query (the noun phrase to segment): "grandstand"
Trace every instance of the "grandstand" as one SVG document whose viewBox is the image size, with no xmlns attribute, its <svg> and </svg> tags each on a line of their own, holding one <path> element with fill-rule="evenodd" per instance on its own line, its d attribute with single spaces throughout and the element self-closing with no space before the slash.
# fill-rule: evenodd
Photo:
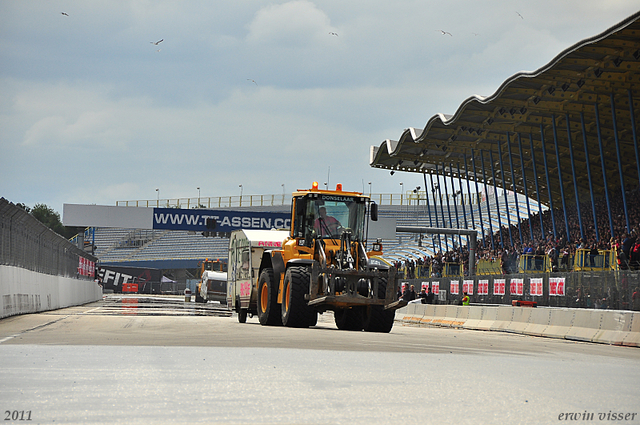
<svg viewBox="0 0 640 425">
<path fill-rule="evenodd" d="M 189 269 L 197 267 L 197 262 L 205 258 L 227 258 L 228 240 L 223 237 L 205 237 L 199 233 L 176 230 L 148 230 L 96 227 L 85 230 L 85 240 L 94 245 L 94 253 L 103 265 L 141 266 L 168 269 L 184 268 Z M 422 226 L 455 228 L 461 223 L 470 228 L 476 228 L 481 235 L 482 228 L 488 226 L 489 220 L 494 228 L 498 228 L 499 216 L 499 202 L 503 200 L 490 195 L 481 202 L 482 197 L 453 197 L 447 202 L 426 205 L 426 197 L 415 196 L 412 192 L 402 195 L 402 202 L 395 205 L 380 205 L 379 214 L 381 218 L 395 219 L 398 226 Z M 405 258 L 417 258 L 417 256 L 432 255 L 439 251 L 446 251 L 467 243 L 466 238 L 439 238 L 435 236 L 423 240 L 413 257 L 403 255 L 401 249 L 396 255 L 390 254 L 388 259 Z M 405 244 L 418 243 L 415 235 L 396 233 L 396 239 L 382 241 L 386 250 L 393 252 L 394 248 Z M 232 208 L 253 211 L 288 212 L 291 206 L 286 204 L 272 206 L 258 203 L 252 207 Z M 506 194 L 513 208 L 509 212 L 515 221 L 517 214 L 526 214 L 526 203 L 519 197 L 519 211 L 515 211 L 515 194 Z M 372 198 L 384 201 L 394 199 L 391 195 L 373 194 Z M 146 201 L 131 201 L 130 205 L 147 205 Z M 479 220 L 481 212 L 484 212 L 483 221 Z M 396 194 L 396 202 L 401 197 Z M 171 204 L 168 199 L 163 204 Z M 270 195 L 263 198 L 271 199 Z"/>
</svg>

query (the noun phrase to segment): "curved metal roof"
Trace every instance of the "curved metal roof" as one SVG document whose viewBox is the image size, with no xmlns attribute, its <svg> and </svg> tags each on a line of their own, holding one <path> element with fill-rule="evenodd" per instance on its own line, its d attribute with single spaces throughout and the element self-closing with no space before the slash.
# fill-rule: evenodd
<svg viewBox="0 0 640 425">
<path fill-rule="evenodd" d="M 371 146 L 370 166 L 377 168 L 433 174 L 458 176 L 458 165 L 463 179 L 468 171 L 470 179 L 493 184 L 491 165 L 497 170 L 494 184 L 536 198 L 536 177 L 541 202 L 549 206 L 549 192 L 553 202 L 561 202 L 561 181 L 567 203 L 575 203 L 572 163 L 575 169 L 577 191 L 582 201 L 586 201 L 590 192 L 604 194 L 605 184 L 612 190 L 621 188 L 621 173 L 627 187 L 637 187 L 640 177 L 637 156 L 637 115 L 640 108 L 640 11 L 599 35 L 581 41 L 557 55 L 550 63 L 534 72 L 521 72 L 506 80 L 493 95 L 485 98 L 474 96 L 464 101 L 453 116 L 438 114 L 430 118 L 423 130 L 412 128 L 405 130 L 398 141 L 386 140 L 379 146 Z M 549 185 L 545 173 L 545 158 L 549 177 Z M 589 184 L 589 171 L 592 179 L 592 190 Z M 487 174 L 483 178 L 483 166 Z"/>
</svg>

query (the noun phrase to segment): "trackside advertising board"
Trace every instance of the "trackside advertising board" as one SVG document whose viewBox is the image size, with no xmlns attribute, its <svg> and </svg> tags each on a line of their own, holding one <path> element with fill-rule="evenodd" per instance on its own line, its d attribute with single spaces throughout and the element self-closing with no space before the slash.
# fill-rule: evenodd
<svg viewBox="0 0 640 425">
<path fill-rule="evenodd" d="M 153 221 L 153 229 L 187 230 L 196 231 L 202 231 L 213 230 L 219 232 L 230 232 L 234 230 L 241 229 L 268 230 L 274 228 L 278 229 L 289 228 L 292 216 L 288 213 L 261 212 L 193 209 L 193 210 L 162 208 L 154 208 Z M 208 229 L 206 223 L 208 218 L 213 218 L 216 222 L 215 229 Z"/>
<path fill-rule="evenodd" d="M 270 212 L 194 209 L 160 208 L 132 207 L 68 204 L 63 205 L 63 225 L 68 226 L 115 227 L 145 229 L 158 229 L 181 230 L 200 232 L 206 231 L 229 232 L 239 229 L 265 230 L 290 228 L 291 216 L 289 212 Z M 207 218 L 213 218 L 216 223 L 215 228 L 207 228 Z"/>
</svg>

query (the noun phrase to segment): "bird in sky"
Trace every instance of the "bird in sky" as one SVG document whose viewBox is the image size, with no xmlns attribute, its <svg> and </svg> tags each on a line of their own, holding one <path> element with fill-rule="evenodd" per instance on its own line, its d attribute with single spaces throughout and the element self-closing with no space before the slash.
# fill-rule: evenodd
<svg viewBox="0 0 640 425">
<path fill-rule="evenodd" d="M 257 82 L 255 80 L 251 79 L 247 79 L 247 80 L 253 82 L 257 87 Z"/>
<path fill-rule="evenodd" d="M 452 36 L 452 34 L 443 30 L 437 30 L 439 31 L 443 34 L 441 35 L 448 35 Z"/>
<path fill-rule="evenodd" d="M 330 35 L 338 37 L 338 33 L 334 32 L 329 32 Z"/>
<path fill-rule="evenodd" d="M 161 39 L 161 40 L 154 42 L 149 42 L 152 44 L 156 45 L 156 46 L 160 44 L 162 42 L 163 42 L 164 39 Z"/>
<path fill-rule="evenodd" d="M 524 18 L 520 13 L 516 11 L 515 13 L 520 17 L 522 18 L 520 19 L 524 19 Z"/>
<path fill-rule="evenodd" d="M 65 16 L 70 16 L 65 12 L 61 12 L 61 14 Z"/>
</svg>

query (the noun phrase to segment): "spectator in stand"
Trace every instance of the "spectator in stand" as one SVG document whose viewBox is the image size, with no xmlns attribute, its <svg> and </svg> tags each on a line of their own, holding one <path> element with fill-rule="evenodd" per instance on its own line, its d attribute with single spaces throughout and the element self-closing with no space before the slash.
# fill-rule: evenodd
<svg viewBox="0 0 640 425">
<path fill-rule="evenodd" d="M 434 294 L 431 290 L 431 288 L 428 288 L 427 300 L 427 304 L 433 304 L 434 302 Z"/>
<path fill-rule="evenodd" d="M 596 243 L 593 243 L 591 247 L 590 253 L 590 266 L 592 267 L 596 267 L 596 259 L 599 254 Z"/>
<path fill-rule="evenodd" d="M 427 304 L 427 294 L 424 288 L 425 287 L 423 287 L 419 295 L 420 300 L 421 298 L 421 303 L 423 304 Z"/>
<path fill-rule="evenodd" d="M 405 301 L 409 302 L 415 300 L 417 296 L 414 285 L 411 285 L 407 287 L 406 286 L 404 294 L 402 295 L 402 299 Z"/>
</svg>

